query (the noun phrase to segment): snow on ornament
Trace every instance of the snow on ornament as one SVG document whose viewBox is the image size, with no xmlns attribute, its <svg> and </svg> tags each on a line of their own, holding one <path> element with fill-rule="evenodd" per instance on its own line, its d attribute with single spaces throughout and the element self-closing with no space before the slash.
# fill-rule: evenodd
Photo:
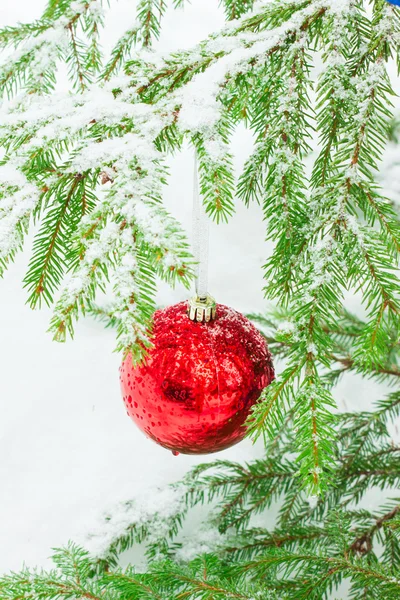
<svg viewBox="0 0 400 600">
<path fill-rule="evenodd" d="M 133 365 L 129 354 L 120 368 L 120 378 L 123 397 L 128 414 L 143 432 L 160 445 L 176 454 L 206 454 L 226 449 L 242 440 L 246 432 L 244 425 L 253 405 L 257 402 L 262 390 L 275 378 L 271 357 L 264 338 L 248 319 L 234 310 L 223 305 L 212 305 L 196 298 L 194 302 L 183 302 L 156 312 L 154 316 L 153 333 L 153 346 L 145 362 L 138 366 Z"/>
</svg>

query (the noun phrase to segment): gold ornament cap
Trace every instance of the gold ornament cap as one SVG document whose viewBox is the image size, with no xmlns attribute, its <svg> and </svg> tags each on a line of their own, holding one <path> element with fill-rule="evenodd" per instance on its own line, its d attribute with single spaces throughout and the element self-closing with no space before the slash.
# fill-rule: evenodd
<svg viewBox="0 0 400 600">
<path fill-rule="evenodd" d="M 193 321 L 202 322 L 209 322 L 215 319 L 216 315 L 216 303 L 214 298 L 209 295 L 203 298 L 196 295 L 188 301 L 188 314 L 189 318 Z"/>
</svg>

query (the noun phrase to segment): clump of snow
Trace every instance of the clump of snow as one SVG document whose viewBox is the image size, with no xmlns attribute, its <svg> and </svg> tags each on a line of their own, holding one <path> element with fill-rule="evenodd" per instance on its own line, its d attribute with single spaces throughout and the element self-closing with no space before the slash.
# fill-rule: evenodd
<svg viewBox="0 0 400 600">
<path fill-rule="evenodd" d="M 220 546 L 222 547 L 227 536 L 219 532 L 216 527 L 205 528 L 203 524 L 202 528 L 198 529 L 195 537 L 191 536 L 183 539 L 181 548 L 177 552 L 176 557 L 178 561 L 180 560 L 186 562 L 192 560 L 202 554 L 216 552 Z"/>
<path fill-rule="evenodd" d="M 39 194 L 37 188 L 29 182 L 25 175 L 18 168 L 18 161 L 10 162 L 0 166 L 0 257 L 5 259 L 19 247 L 23 240 L 22 230 L 32 211 L 35 207 L 39 199 Z"/>
<path fill-rule="evenodd" d="M 313 509 L 317 506 L 319 497 L 315 495 L 311 495 L 306 498 L 311 509 Z"/>
<path fill-rule="evenodd" d="M 290 334 L 294 333 L 295 329 L 295 325 L 293 322 L 289 321 L 282 321 L 279 325 L 277 329 L 277 333 L 282 334 Z"/>
<path fill-rule="evenodd" d="M 147 541 L 151 543 L 166 536 L 169 530 L 170 519 L 182 511 L 184 504 L 183 488 L 179 488 L 170 486 L 163 489 L 149 489 L 144 493 L 138 492 L 135 499 L 113 505 L 110 509 L 99 516 L 93 533 L 88 535 L 84 541 L 86 547 L 92 555 L 98 558 L 104 557 L 113 543 L 120 537 L 128 533 L 130 527 L 150 526 L 151 534 Z"/>
</svg>

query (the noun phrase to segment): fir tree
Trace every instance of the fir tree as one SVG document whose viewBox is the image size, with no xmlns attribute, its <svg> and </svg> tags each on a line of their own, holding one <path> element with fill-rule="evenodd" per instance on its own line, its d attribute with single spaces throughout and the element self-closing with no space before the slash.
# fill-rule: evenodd
<svg viewBox="0 0 400 600">
<path fill-rule="evenodd" d="M 0 598 L 182 599 L 241 598 L 327 598 L 346 579 L 354 598 L 398 598 L 400 594 L 400 502 L 389 498 L 400 481 L 399 448 L 391 443 L 388 425 L 399 414 L 400 396 L 395 390 L 370 412 L 337 415 L 331 391 L 345 371 L 395 384 L 399 376 L 399 295 L 397 274 L 400 246 L 400 220 L 394 199 L 386 197 L 380 160 L 391 139 L 396 141 L 398 128 L 394 119 L 393 70 L 400 67 L 400 10 L 384 0 L 276 0 L 270 1 L 222 0 L 228 24 L 192 49 L 161 57 L 150 48 L 158 37 L 168 3 L 163 0 L 139 0 L 136 19 L 107 58 L 102 56 L 100 43 L 106 8 L 99 0 L 51 0 L 39 21 L 0 30 L 0 44 L 5 52 L 0 68 L 0 91 L 8 100 L 0 124 L 0 142 L 5 151 L 0 168 L 0 270 L 4 272 L 21 246 L 30 223 L 39 224 L 25 281 L 31 307 L 55 304 L 51 326 L 55 339 L 64 341 L 80 314 L 97 313 L 96 296 L 111 284 L 114 300 L 104 315 L 117 330 L 117 349 L 140 362 L 149 346 L 157 278 L 188 286 L 193 278 L 193 259 L 183 230 L 162 205 L 163 186 L 167 183 L 166 157 L 189 140 L 198 154 L 201 192 L 207 213 L 218 222 L 230 220 L 236 201 L 263 205 L 267 236 L 275 246 L 265 265 L 265 295 L 280 308 L 252 317 L 265 333 L 274 354 L 284 360 L 285 367 L 257 404 L 249 423 L 250 436 L 265 438 L 265 458 L 245 466 L 221 461 L 196 468 L 175 490 L 182 501 L 160 529 L 156 518 L 130 526 L 98 560 L 72 544 L 54 555 L 54 572 L 23 571 L 0 579 Z M 175 538 L 189 509 L 201 502 L 217 502 L 214 524 L 223 534 L 219 545 L 193 560 L 185 559 Z M 242 122 L 254 133 L 254 148 L 236 185 L 230 148 L 233 131 Z M 118 555 L 134 543 L 148 541 L 149 566 L 145 573 L 118 569 Z M 254 528 L 253 518 L 278 501 L 281 508 L 274 529 Z M 373 486 L 383 489 L 386 499 L 379 510 L 358 509 L 357 504 Z M 59 62 L 67 62 L 72 94 L 61 94 L 54 91 Z M 347 312 L 344 299 L 348 291 L 358 292 L 366 314 L 362 320 Z M 170 3 L 182 9 L 185 0 Z"/>
</svg>

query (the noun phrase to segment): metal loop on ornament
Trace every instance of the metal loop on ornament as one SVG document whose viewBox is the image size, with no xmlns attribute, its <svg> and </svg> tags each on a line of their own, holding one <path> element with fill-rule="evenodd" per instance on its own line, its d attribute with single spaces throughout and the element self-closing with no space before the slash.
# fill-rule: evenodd
<svg viewBox="0 0 400 600">
<path fill-rule="evenodd" d="M 197 296 L 192 297 L 188 302 L 188 314 L 189 318 L 193 321 L 202 322 L 209 322 L 216 318 L 216 304 L 215 299 L 208 295 L 204 298 Z"/>
</svg>

